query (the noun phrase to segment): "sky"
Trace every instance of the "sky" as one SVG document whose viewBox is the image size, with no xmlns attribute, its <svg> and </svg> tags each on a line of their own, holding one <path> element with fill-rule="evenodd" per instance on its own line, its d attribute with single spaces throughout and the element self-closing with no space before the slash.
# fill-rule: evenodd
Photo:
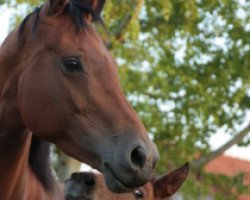
<svg viewBox="0 0 250 200">
<path fill-rule="evenodd" d="M 9 23 L 11 16 L 15 11 L 7 8 L 6 6 L 0 6 L 0 44 L 2 43 L 4 39 L 7 35 L 9 31 Z M 250 162 L 250 146 L 248 147 L 237 147 L 235 144 L 234 146 L 225 152 L 225 154 L 243 159 L 249 160 Z M 223 130 L 220 130 L 210 139 L 210 143 L 213 149 L 215 149 L 222 145 L 229 140 L 230 140 L 230 136 L 229 135 L 224 133 Z M 246 125 L 247 124 L 243 124 L 240 128 L 239 126 L 239 130 L 245 127 Z M 83 166 L 82 168 L 83 170 L 87 170 L 90 168 Z M 246 117 L 250 119 L 250 114 Z"/>
<path fill-rule="evenodd" d="M 11 14 L 14 12 L 12 11 L 5 6 L 0 6 L 0 45 L 8 33 L 9 27 L 9 22 L 8 24 Z"/>
</svg>

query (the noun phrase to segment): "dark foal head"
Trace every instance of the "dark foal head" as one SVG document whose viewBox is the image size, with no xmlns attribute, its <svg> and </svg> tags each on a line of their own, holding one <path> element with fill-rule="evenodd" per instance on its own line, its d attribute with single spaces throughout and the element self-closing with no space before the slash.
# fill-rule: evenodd
<svg viewBox="0 0 250 200">
<path fill-rule="evenodd" d="M 177 169 L 170 173 L 155 181 L 150 182 L 139 188 L 130 193 L 118 194 L 112 193 L 106 186 L 102 175 L 94 173 L 89 172 L 85 172 L 73 173 L 69 179 L 65 181 L 64 190 L 66 200 L 135 200 L 139 199 L 144 200 L 160 200 L 167 199 L 173 195 L 181 186 L 187 177 L 189 169 L 188 164 L 185 165 L 178 169 Z"/>
<path fill-rule="evenodd" d="M 155 145 L 151 142 L 143 125 L 135 112 L 125 98 L 119 84 L 117 72 L 117 66 L 114 60 L 99 37 L 91 26 L 93 19 L 98 19 L 104 2 L 100 0 L 50 0 L 42 7 L 25 19 L 19 30 L 19 54 L 20 60 L 19 67 L 21 72 L 18 89 L 18 103 L 21 116 L 26 126 L 38 137 L 54 143 L 69 155 L 102 171 L 109 188 L 117 192 L 122 192 L 131 190 L 130 188 L 139 187 L 150 179 L 158 157 Z"/>
</svg>

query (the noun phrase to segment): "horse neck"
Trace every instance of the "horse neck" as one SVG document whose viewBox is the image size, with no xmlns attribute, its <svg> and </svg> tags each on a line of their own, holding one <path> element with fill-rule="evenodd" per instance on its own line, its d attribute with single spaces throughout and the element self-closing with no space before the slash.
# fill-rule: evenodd
<svg viewBox="0 0 250 200">
<path fill-rule="evenodd" d="M 35 143 L 40 148 L 35 148 L 31 146 L 32 134 L 24 124 L 20 115 L 18 107 L 17 94 L 19 77 L 22 72 L 22 70 L 18 68 L 18 61 L 21 57 L 17 51 L 17 30 L 14 30 L 6 39 L 0 49 L 0 127 L 0 170 L 1 174 L 0 179 L 0 199 L 18 200 L 27 199 L 48 200 L 46 199 L 64 199 L 61 197 L 59 198 L 60 194 L 56 187 L 50 187 L 54 184 L 54 180 L 49 176 L 46 177 L 43 173 L 39 173 L 38 166 L 41 170 L 46 169 L 47 173 L 49 163 L 35 162 L 39 160 L 38 155 L 44 147 L 43 142 L 36 140 Z M 51 183 L 49 186 L 51 191 L 48 191 L 44 184 L 48 179 Z M 42 181 L 38 179 L 47 179 Z M 55 194 L 56 191 L 59 194 Z"/>
</svg>

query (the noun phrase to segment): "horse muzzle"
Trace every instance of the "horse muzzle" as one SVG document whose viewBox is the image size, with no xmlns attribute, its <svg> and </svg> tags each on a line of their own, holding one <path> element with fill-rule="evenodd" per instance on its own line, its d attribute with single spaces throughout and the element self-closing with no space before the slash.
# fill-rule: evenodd
<svg viewBox="0 0 250 200">
<path fill-rule="evenodd" d="M 146 183 L 151 180 L 155 167 L 159 157 L 156 147 L 151 141 L 149 146 L 147 146 L 143 143 L 128 143 L 122 147 L 122 145 L 118 148 L 113 153 L 112 159 L 107 160 L 103 163 L 102 170 L 107 185 L 111 191 L 118 193 L 130 192 L 134 190 L 134 188 L 140 187 Z"/>
</svg>

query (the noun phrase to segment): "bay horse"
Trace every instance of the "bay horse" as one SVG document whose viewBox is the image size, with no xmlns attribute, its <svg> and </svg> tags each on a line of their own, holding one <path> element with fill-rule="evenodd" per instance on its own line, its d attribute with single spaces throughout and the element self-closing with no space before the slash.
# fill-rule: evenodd
<svg viewBox="0 0 250 200">
<path fill-rule="evenodd" d="M 103 173 L 108 187 L 115 192 L 124 192 L 129 191 L 144 184 L 150 179 L 158 158 L 156 146 L 149 138 L 146 129 L 126 99 L 119 84 L 116 64 L 100 38 L 93 28 L 91 23 L 100 20 L 100 13 L 104 5 L 105 0 L 48 0 L 45 4 L 27 16 L 20 25 L 9 34 L 0 49 L 0 174 L 0 199 L 9 200 L 61 200 L 63 196 L 51 174 L 49 162 L 49 143 L 53 143 L 68 155 L 97 169 Z"/>
<path fill-rule="evenodd" d="M 186 164 L 181 167 L 162 177 L 153 181 L 148 182 L 143 186 L 134 190 L 134 191 L 129 193 L 119 194 L 114 193 L 108 189 L 104 181 L 102 174 L 95 173 L 89 172 L 81 172 L 73 173 L 69 179 L 65 181 L 64 188 L 65 200 L 135 200 L 139 199 L 144 200 L 164 200 L 169 199 L 172 195 L 176 193 L 186 179 L 188 175 L 190 165 Z"/>
</svg>

